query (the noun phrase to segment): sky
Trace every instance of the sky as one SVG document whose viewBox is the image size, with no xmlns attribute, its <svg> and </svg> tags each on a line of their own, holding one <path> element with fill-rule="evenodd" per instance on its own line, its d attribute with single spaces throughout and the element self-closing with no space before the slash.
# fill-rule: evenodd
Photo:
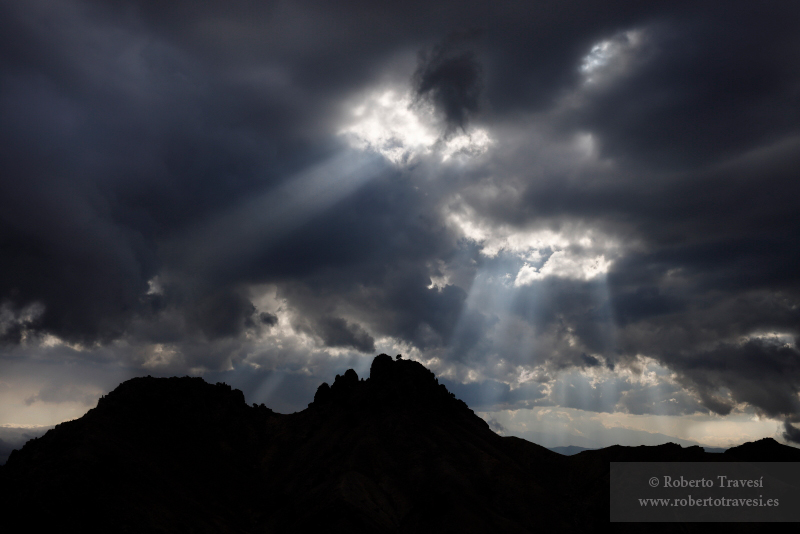
<svg viewBox="0 0 800 534">
<path fill-rule="evenodd" d="M 319 384 L 351 367 L 364 378 L 374 355 L 385 353 L 421 361 L 500 434 L 521 436 L 546 446 L 679 443 L 725 447 L 765 437 L 800 445 L 800 31 L 800 4 L 750 1 L 377 2 L 0 0 L 0 441 L 79 417 L 122 381 L 135 376 L 198 375 L 242 389 L 247 399 L 286 414 L 306 408 Z"/>
</svg>

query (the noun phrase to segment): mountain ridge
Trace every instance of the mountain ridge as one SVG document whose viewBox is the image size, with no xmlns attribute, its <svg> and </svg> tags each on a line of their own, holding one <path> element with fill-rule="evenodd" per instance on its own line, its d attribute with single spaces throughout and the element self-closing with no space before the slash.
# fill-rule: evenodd
<svg viewBox="0 0 800 534">
<path fill-rule="evenodd" d="M 27 514 L 34 514 L 40 523 L 57 525 L 66 520 L 78 521 L 89 531 L 114 529 L 120 531 L 277 532 L 326 530 L 336 532 L 531 532 L 544 528 L 568 532 L 595 532 L 603 526 L 597 519 L 608 518 L 608 466 L 610 461 L 745 461 L 765 454 L 799 460 L 800 451 L 765 439 L 717 454 L 673 444 L 650 447 L 613 447 L 586 451 L 567 457 L 520 438 L 499 436 L 420 363 L 379 354 L 373 361 L 368 379 L 360 379 L 353 369 L 320 386 L 307 409 L 293 414 L 279 414 L 262 405 L 247 405 L 243 393 L 223 383 L 209 384 L 199 377 L 135 378 L 120 384 L 82 418 L 61 424 L 11 454 L 7 464 L 0 469 L 0 498 L 9 505 L 9 521 L 23 524 Z"/>
</svg>

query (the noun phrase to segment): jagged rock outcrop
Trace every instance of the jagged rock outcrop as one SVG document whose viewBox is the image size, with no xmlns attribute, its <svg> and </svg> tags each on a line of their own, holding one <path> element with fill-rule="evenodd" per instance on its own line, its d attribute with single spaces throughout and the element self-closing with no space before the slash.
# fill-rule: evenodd
<svg viewBox="0 0 800 534">
<path fill-rule="evenodd" d="M 331 386 L 321 385 L 308 409 L 282 420 L 279 426 L 286 441 L 275 441 L 267 454 L 273 459 L 271 472 L 277 479 L 288 481 L 273 498 L 284 502 L 281 512 L 270 517 L 269 525 L 277 530 L 308 529 L 323 525 L 336 531 L 413 532 L 481 532 L 490 531 L 523 532 L 533 523 L 559 528 L 564 516 L 541 517 L 530 504 L 530 499 L 544 498 L 546 490 L 535 477 L 528 476 L 502 438 L 490 430 L 487 424 L 438 382 L 434 374 L 417 362 L 380 355 L 374 359 L 368 379 L 360 380 L 353 369 L 336 378 Z M 530 443 L 530 453 L 550 462 L 560 462 L 561 456 Z"/>
</svg>

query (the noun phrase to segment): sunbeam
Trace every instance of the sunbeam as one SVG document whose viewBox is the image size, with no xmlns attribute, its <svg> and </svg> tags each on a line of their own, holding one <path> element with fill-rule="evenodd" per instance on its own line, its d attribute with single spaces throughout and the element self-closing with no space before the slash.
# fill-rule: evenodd
<svg viewBox="0 0 800 534">
<path fill-rule="evenodd" d="M 181 258 L 175 260 L 212 273 L 247 262 L 315 216 L 332 207 L 385 170 L 387 165 L 382 158 L 376 155 L 354 150 L 344 150 L 339 154 L 288 179 L 276 188 L 269 189 L 244 203 L 171 239 L 163 246 L 166 255 Z"/>
</svg>

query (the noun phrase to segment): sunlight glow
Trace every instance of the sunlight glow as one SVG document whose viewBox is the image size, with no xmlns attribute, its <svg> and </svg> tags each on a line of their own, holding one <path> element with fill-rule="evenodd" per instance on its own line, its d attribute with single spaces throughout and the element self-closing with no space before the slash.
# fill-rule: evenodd
<svg viewBox="0 0 800 534">
<path fill-rule="evenodd" d="M 537 229 L 516 228 L 509 225 L 498 225 L 482 220 L 475 210 L 460 198 L 456 198 L 448 205 L 445 217 L 449 224 L 466 238 L 481 245 L 481 254 L 494 259 L 502 252 L 515 255 L 526 263 L 512 276 L 516 287 L 525 286 L 549 276 L 553 276 L 587 281 L 606 274 L 619 250 L 619 244 L 612 238 L 590 228 L 563 228 L 560 232 L 545 228 Z"/>
<path fill-rule="evenodd" d="M 797 348 L 796 344 L 795 335 L 790 333 L 783 333 L 775 331 L 771 331 L 769 332 L 757 332 L 740 338 L 738 343 L 743 344 L 753 340 L 757 340 L 774 345 L 786 348 Z"/>
<path fill-rule="evenodd" d="M 412 101 L 408 94 L 399 94 L 391 89 L 372 95 L 364 102 L 352 110 L 353 123 L 339 131 L 340 135 L 345 135 L 354 147 L 363 150 L 374 150 L 396 164 L 404 164 L 417 155 L 430 152 L 437 139 L 431 124 L 427 124 L 420 119 L 432 114 L 432 110 L 421 109 L 417 114 L 412 108 Z"/>
<path fill-rule="evenodd" d="M 493 142 L 489 137 L 486 131 L 481 129 L 477 129 L 471 134 L 462 134 L 454 137 L 445 142 L 442 152 L 442 161 L 446 163 L 452 156 L 463 155 L 469 157 L 477 156 L 486 152 Z"/>
<path fill-rule="evenodd" d="M 180 360 L 182 356 L 176 349 L 168 345 L 160 344 L 154 344 L 147 347 L 144 354 L 145 360 L 142 365 L 144 368 L 152 370 L 162 368 L 166 368 L 175 363 L 176 360 Z"/>
<path fill-rule="evenodd" d="M 348 150 L 303 170 L 277 186 L 269 189 L 234 207 L 189 229 L 187 235 L 177 236 L 164 247 L 176 254 L 182 252 L 192 266 L 201 265 L 210 272 L 222 265 L 228 270 L 232 264 L 246 261 L 299 226 L 353 193 L 379 174 L 386 164 L 380 158 Z"/>
<path fill-rule="evenodd" d="M 604 77 L 608 77 L 620 73 L 626 69 L 632 52 L 642 45 L 644 33 L 640 30 L 630 30 L 619 34 L 609 39 L 601 41 L 593 46 L 587 55 L 583 57 L 580 68 L 581 73 L 585 76 L 586 83 L 593 83 Z"/>
<path fill-rule="evenodd" d="M 155 276 L 147 281 L 148 287 L 148 291 L 147 289 L 146 295 L 163 295 L 164 292 L 162 284 L 160 280 L 159 276 Z"/>
<path fill-rule="evenodd" d="M 533 281 L 540 280 L 548 276 L 554 276 L 582 280 L 589 280 L 607 272 L 611 263 L 602 255 L 591 257 L 582 257 L 573 255 L 563 250 L 556 250 L 548 259 L 541 268 L 537 269 L 526 262 L 518 273 L 513 285 L 518 286 L 530 285 Z"/>
</svg>

